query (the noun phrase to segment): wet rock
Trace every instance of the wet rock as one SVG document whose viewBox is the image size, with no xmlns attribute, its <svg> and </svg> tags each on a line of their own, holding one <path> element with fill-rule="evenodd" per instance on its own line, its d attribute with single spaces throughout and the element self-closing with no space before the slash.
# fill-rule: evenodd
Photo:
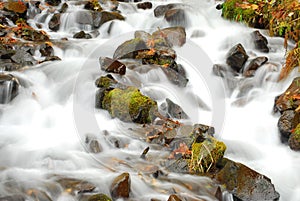
<svg viewBox="0 0 300 201">
<path fill-rule="evenodd" d="M 113 199 L 124 198 L 129 198 L 130 193 L 131 189 L 131 182 L 129 173 L 123 173 L 114 179 L 111 186 L 111 194 L 113 198 Z"/>
<path fill-rule="evenodd" d="M 278 97 L 275 103 L 274 110 L 274 111 L 278 111 L 281 113 L 286 110 L 294 109 L 292 110 L 294 110 L 299 107 L 300 103 L 300 99 L 298 98 L 300 93 L 299 91 L 300 85 L 300 77 L 296 77 L 298 78 L 294 78 L 294 79 L 288 88 L 283 94 Z"/>
<path fill-rule="evenodd" d="M 190 172 L 189 169 L 189 160 L 187 159 L 179 158 L 181 159 L 167 161 L 165 165 L 167 170 L 171 172 L 177 173 L 188 174 Z"/>
<path fill-rule="evenodd" d="M 88 198 L 87 201 L 112 201 L 112 199 L 106 195 L 104 194 L 95 194 L 97 195 L 93 195 Z"/>
<path fill-rule="evenodd" d="M 73 37 L 73 38 L 80 39 L 90 39 L 93 37 L 88 33 L 83 32 L 85 31 L 81 31 L 79 32 L 74 34 Z"/>
<path fill-rule="evenodd" d="M 12 195 L 10 196 L 0 197 L 0 201 L 25 201 L 25 197 L 24 197 L 21 195 Z"/>
<path fill-rule="evenodd" d="M 59 61 L 62 59 L 60 57 L 56 56 L 48 56 L 41 62 L 54 61 Z"/>
<path fill-rule="evenodd" d="M 173 3 L 172 4 L 162 5 L 157 6 L 154 10 L 154 14 L 156 18 L 157 17 L 164 16 L 167 11 L 171 9 L 178 8 L 183 6 L 183 4 L 179 4 Z"/>
<path fill-rule="evenodd" d="M 54 56 L 54 50 L 52 46 L 47 43 L 43 43 L 41 46 L 40 44 L 39 51 L 43 57 L 47 57 Z"/>
<path fill-rule="evenodd" d="M 105 23 L 109 21 L 116 20 L 125 20 L 125 19 L 120 13 L 116 12 L 113 12 L 104 11 L 100 12 L 93 12 L 93 24 L 94 28 L 98 28 L 104 24 Z"/>
<path fill-rule="evenodd" d="M 153 38 L 163 38 L 168 41 L 169 44 L 173 46 L 178 46 L 180 47 L 185 44 L 186 40 L 186 33 L 184 28 L 179 26 L 175 27 L 171 27 L 163 29 L 161 29 L 152 33 Z"/>
<path fill-rule="evenodd" d="M 107 89 L 103 88 L 101 88 L 96 91 L 95 100 L 95 108 L 102 109 L 104 109 L 102 105 L 102 103 L 106 94 L 107 94 Z"/>
<path fill-rule="evenodd" d="M 26 18 L 27 7 L 26 6 L 23 2 L 17 2 L 11 1 L 9 2 L 5 2 L 3 3 L 4 9 L 5 10 L 16 13 L 17 15 L 18 13 L 18 16 Z"/>
<path fill-rule="evenodd" d="M 141 39 L 145 42 L 152 38 L 151 34 L 148 33 L 148 32 L 140 30 L 136 31 L 135 30 L 134 37 L 137 38 Z"/>
<path fill-rule="evenodd" d="M 60 178 L 56 180 L 63 188 L 63 189 L 67 190 L 73 194 L 80 193 L 92 192 L 96 187 L 95 185 L 86 181 L 82 180 L 80 180 L 72 178 Z"/>
<path fill-rule="evenodd" d="M 296 128 L 296 127 L 300 121 L 300 117 L 299 113 L 294 111 L 295 110 L 288 110 L 284 111 L 278 121 L 278 127 L 282 137 L 284 138 L 282 139 L 287 139 L 290 137 L 292 130 L 292 129 Z"/>
<path fill-rule="evenodd" d="M 218 162 L 223 158 L 226 149 L 226 145 L 224 143 L 209 135 L 204 135 L 203 138 L 197 138 L 192 145 L 192 157 L 189 166 L 192 172 L 203 174 L 201 173 L 206 173 L 213 170 Z"/>
<path fill-rule="evenodd" d="M 260 51 L 266 53 L 270 52 L 269 51 L 268 43 L 267 38 L 262 35 L 259 31 L 253 31 L 251 35 L 254 42 L 255 48 Z"/>
<path fill-rule="evenodd" d="M 80 11 L 76 13 L 76 22 L 80 24 L 87 25 L 91 25 L 92 27 L 93 23 L 93 12 L 89 11 L 87 11 L 83 10 L 85 11 Z"/>
<path fill-rule="evenodd" d="M 58 31 L 60 27 L 60 25 L 61 21 L 60 23 L 61 14 L 59 13 L 55 13 L 51 18 L 48 24 L 49 29 L 53 31 Z"/>
<path fill-rule="evenodd" d="M 215 64 L 214 63 L 213 68 L 212 70 L 214 75 L 221 77 L 236 76 L 238 75 L 238 73 L 229 68 L 228 67 L 228 66 L 220 64 Z"/>
<path fill-rule="evenodd" d="M 45 2 L 52 6 L 58 6 L 61 2 L 61 0 L 45 0 Z"/>
<path fill-rule="evenodd" d="M 4 104 L 8 103 L 14 98 L 18 95 L 19 87 L 19 83 L 18 79 L 14 76 L 10 74 L 5 74 L 1 73 L 0 76 L 0 104 Z"/>
<path fill-rule="evenodd" d="M 186 15 L 184 10 L 182 9 L 173 9 L 166 11 L 166 12 L 164 17 L 167 22 L 172 26 L 181 26 L 185 27 L 187 23 Z"/>
<path fill-rule="evenodd" d="M 241 44 L 237 44 L 228 51 L 226 58 L 227 56 L 226 62 L 231 68 L 237 72 L 240 72 L 246 61 L 247 61 L 248 57 L 244 48 Z"/>
<path fill-rule="evenodd" d="M 221 165 L 222 169 L 216 174 L 215 179 L 223 185 L 225 185 L 227 190 L 228 190 L 234 195 L 235 199 L 239 200 L 258 201 L 258 200 L 263 201 L 275 201 L 279 200 L 280 195 L 275 189 L 273 184 L 272 184 L 270 179 L 263 175 L 259 173 L 240 163 L 235 162 L 224 158 Z"/>
<path fill-rule="evenodd" d="M 104 95 L 102 103 L 102 108 L 108 111 L 113 118 L 116 117 L 125 122 L 133 122 L 143 124 L 147 123 L 151 123 L 155 118 L 157 114 L 158 109 L 157 107 L 157 103 L 148 97 L 143 95 L 137 88 L 133 87 L 128 87 L 124 89 L 117 88 L 107 91 Z"/>
<path fill-rule="evenodd" d="M 85 9 L 95 11 L 101 11 L 103 10 L 101 6 L 98 1 L 89 1 L 85 3 L 84 8 Z"/>
<path fill-rule="evenodd" d="M 247 77 L 251 77 L 254 76 L 255 73 L 258 68 L 259 68 L 268 61 L 268 58 L 264 56 L 260 56 L 262 57 L 256 57 L 255 59 L 251 60 L 249 64 L 244 69 L 243 76 Z"/>
<path fill-rule="evenodd" d="M 167 201 L 182 201 L 182 199 L 181 199 L 176 195 L 170 195 Z"/>
<path fill-rule="evenodd" d="M 300 124 L 297 125 L 297 126 L 290 136 L 289 141 L 288 139 L 288 143 L 291 149 L 296 151 L 300 151 Z"/>
<path fill-rule="evenodd" d="M 189 80 L 185 76 L 180 74 L 180 73 L 173 69 L 174 68 L 169 67 L 165 68 L 163 67 L 161 68 L 166 75 L 169 81 L 174 84 L 180 87 L 186 87 L 187 84 Z"/>
<path fill-rule="evenodd" d="M 168 98 L 166 99 L 167 105 L 167 111 L 169 115 L 173 118 L 182 119 L 187 119 L 188 117 L 188 116 L 179 105 L 176 104 L 169 99 Z"/>
<path fill-rule="evenodd" d="M 122 75 L 125 75 L 126 71 L 126 67 L 125 64 L 122 63 L 117 60 L 112 59 L 107 57 L 100 57 L 99 60 L 102 71 L 103 70 L 110 73 L 114 73 Z"/>
<path fill-rule="evenodd" d="M 139 51 L 148 50 L 150 49 L 148 48 L 143 40 L 139 38 L 134 38 L 136 39 L 129 40 L 125 42 L 119 46 L 118 47 L 115 51 L 113 57 L 115 59 L 133 58 L 137 58 L 135 57 L 137 56 Z"/>
<path fill-rule="evenodd" d="M 67 3 L 63 3 L 59 11 L 61 13 L 66 13 L 68 8 L 69 7 Z"/>
<path fill-rule="evenodd" d="M 138 3 L 137 6 L 138 9 L 143 9 L 144 10 L 153 8 L 152 7 L 152 3 L 150 2 L 145 2 L 141 3 Z"/>
<path fill-rule="evenodd" d="M 26 194 L 36 201 L 52 201 L 52 199 L 43 191 L 41 191 L 37 189 L 30 189 L 26 191 Z"/>
<path fill-rule="evenodd" d="M 99 77 L 95 82 L 95 85 L 99 88 L 113 88 L 117 87 L 117 83 L 118 83 L 113 77 L 111 74 L 107 74 L 109 75 Z"/>
<path fill-rule="evenodd" d="M 3 59 L 10 59 L 16 52 L 13 47 L 13 46 L 8 45 L 0 44 L 0 58 Z"/>
<path fill-rule="evenodd" d="M 88 150 L 92 153 L 100 153 L 102 150 L 102 148 L 99 142 L 95 137 L 91 136 L 87 136 L 85 140 L 85 142 L 87 145 Z"/>
</svg>

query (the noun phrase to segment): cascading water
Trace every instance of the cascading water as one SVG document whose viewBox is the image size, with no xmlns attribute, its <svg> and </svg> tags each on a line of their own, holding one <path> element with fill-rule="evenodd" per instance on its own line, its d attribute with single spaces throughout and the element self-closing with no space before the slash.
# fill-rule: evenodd
<svg viewBox="0 0 300 201">
<path fill-rule="evenodd" d="M 0 98 L 0 103 L 4 104 L 8 103 L 11 99 L 12 92 L 13 82 L 14 81 L 5 81 L 0 84 L 0 94 L 1 100 Z"/>
<path fill-rule="evenodd" d="M 74 198 L 62 190 L 55 181 L 57 175 L 80 179 L 94 183 L 99 192 L 109 194 L 109 188 L 112 179 L 123 172 L 130 172 L 133 197 L 146 201 L 152 198 L 167 200 L 169 195 L 175 190 L 197 199 L 215 200 L 214 196 L 198 186 L 212 184 L 208 178 L 189 175 L 171 174 L 164 180 L 153 180 L 151 175 L 160 162 L 158 158 L 168 156 L 167 152 L 152 148 L 147 156 L 151 159 L 145 161 L 138 157 L 149 144 L 140 140 L 144 137 L 135 132 L 135 125 L 122 123 L 119 119 L 111 119 L 107 112 L 94 109 L 95 79 L 100 76 L 98 58 L 102 56 L 112 56 L 114 49 L 124 41 L 115 39 L 117 35 L 134 31 L 169 26 L 162 18 L 153 18 L 153 10 L 141 11 L 130 5 L 122 2 L 119 8 L 126 16 L 126 21 L 114 21 L 110 27 L 108 22 L 99 29 L 100 35 L 95 39 L 70 42 L 66 49 L 55 48 L 55 52 L 63 59 L 58 62 L 39 64 L 35 68 L 22 72 L 22 79 L 28 84 L 10 104 L 3 106 L 0 118 L 1 141 L 0 146 L 0 197 L 15 194 L 22 194 L 30 189 L 39 189 L 53 196 L 55 200 L 64 201 L 74 200 Z M 272 114 L 272 108 L 274 97 L 282 92 L 290 84 L 291 78 L 281 83 L 275 82 L 280 64 L 284 56 L 283 39 L 275 38 L 268 38 L 271 51 L 267 55 L 273 63 L 271 69 L 258 71 L 256 75 L 248 81 L 253 87 L 241 98 L 237 98 L 242 86 L 249 84 L 241 79 L 239 87 L 231 88 L 228 82 L 224 83 L 226 91 L 226 119 L 217 136 L 227 144 L 226 156 L 243 163 L 269 177 L 279 192 L 283 201 L 300 201 L 300 186 L 299 182 L 300 154 L 292 151 L 280 142 L 277 126 L 278 117 Z M 171 84 L 159 69 L 137 73 L 129 70 L 125 78 L 119 79 L 123 82 L 138 86 L 142 92 L 154 98 L 159 102 L 168 97 L 180 105 L 192 119 L 193 123 L 212 124 L 212 118 L 214 93 L 210 92 L 197 68 L 206 68 L 211 71 L 212 66 L 201 65 L 192 67 L 179 55 L 179 59 L 185 66 L 190 81 L 185 91 Z M 220 18 L 220 13 L 215 10 L 215 2 L 184 1 L 188 6 L 188 21 L 187 35 L 191 36 L 197 30 L 201 37 L 190 39 L 205 51 L 213 63 L 221 63 L 230 47 L 241 42 L 249 53 L 256 55 L 262 54 L 255 51 L 250 39 L 251 30 L 240 24 L 226 21 Z M 75 31 L 83 29 L 89 31 L 89 27 L 74 27 L 76 12 L 83 10 L 71 2 L 70 12 L 64 14 L 61 29 L 56 33 L 48 32 L 55 38 L 71 37 Z M 102 151 L 97 154 L 87 153 L 86 136 L 97 139 L 100 143 Z M 12 86 L 10 81 L 0 86 L 0 100 L 7 104 Z M 100 130 L 94 129 L 88 119 L 74 117 L 74 107 L 82 116 L 93 115 Z M 50 14 L 42 25 L 47 31 Z M 171 2 L 152 1 L 154 6 Z M 45 10 L 34 19 L 39 22 Z M 231 195 L 224 195 L 224 200 L 231 200 Z M 210 79 L 217 79 L 209 73 Z M 197 112 L 194 108 L 200 108 Z M 242 104 L 245 106 L 235 107 Z"/>
</svg>

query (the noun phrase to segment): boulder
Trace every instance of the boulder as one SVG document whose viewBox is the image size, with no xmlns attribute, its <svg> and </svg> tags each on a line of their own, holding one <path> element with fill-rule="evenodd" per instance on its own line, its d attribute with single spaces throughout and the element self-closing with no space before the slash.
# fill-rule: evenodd
<svg viewBox="0 0 300 201">
<path fill-rule="evenodd" d="M 110 75 L 112 74 L 107 74 L 109 75 L 99 77 L 95 82 L 95 85 L 99 88 L 113 88 L 117 87 L 118 82 Z"/>
<path fill-rule="evenodd" d="M 225 158 L 219 163 L 221 169 L 214 177 L 219 183 L 225 186 L 227 190 L 231 192 L 235 196 L 234 200 L 261 201 L 275 201 L 279 200 L 280 195 L 276 191 L 274 186 L 269 178 L 259 173 L 240 163 L 235 162 Z"/>
<path fill-rule="evenodd" d="M 109 21 L 116 20 L 125 20 L 125 19 L 120 13 L 116 12 L 113 12 L 104 11 L 100 12 L 93 12 L 92 17 L 93 15 L 93 24 L 94 28 L 98 28 L 104 24 L 105 23 Z"/>
<path fill-rule="evenodd" d="M 79 32 L 74 34 L 73 37 L 73 38 L 80 39 L 90 39 L 93 37 L 88 33 L 83 32 L 85 31 L 81 31 Z"/>
<path fill-rule="evenodd" d="M 83 25 L 89 25 L 93 26 L 93 22 L 94 18 L 93 19 L 94 13 L 94 12 L 84 10 L 82 11 L 78 11 L 76 14 L 76 22 Z"/>
<path fill-rule="evenodd" d="M 95 11 L 99 11 L 99 12 L 103 10 L 101 6 L 98 1 L 89 1 L 85 3 L 84 8 L 85 9 Z"/>
<path fill-rule="evenodd" d="M 268 41 L 266 37 L 262 35 L 259 31 L 253 31 L 251 35 L 256 49 L 262 52 L 267 53 L 269 52 Z"/>
<path fill-rule="evenodd" d="M 59 10 L 60 13 L 66 13 L 68 9 L 68 7 L 69 7 L 67 3 L 63 3 L 60 9 Z"/>
<path fill-rule="evenodd" d="M 119 46 L 118 47 L 115 51 L 113 57 L 113 59 L 119 59 L 130 58 L 135 59 L 138 54 L 139 51 L 149 50 L 149 49 L 146 45 L 145 41 L 144 41 L 140 38 L 136 38 L 131 40 L 126 41 Z"/>
<path fill-rule="evenodd" d="M 104 194 L 96 194 L 91 196 L 86 200 L 89 201 L 112 201 L 112 199 L 106 195 Z"/>
<path fill-rule="evenodd" d="M 300 122 L 300 117 L 299 113 L 293 110 L 287 110 L 285 111 L 284 111 L 278 121 L 278 127 L 282 137 L 284 138 L 282 139 L 288 139 L 290 136 L 293 128 L 294 129 Z"/>
<path fill-rule="evenodd" d="M 288 143 L 291 149 L 296 151 L 300 151 L 300 124 L 298 124 L 296 128 L 294 130 L 290 136 L 289 141 L 288 139 Z"/>
<path fill-rule="evenodd" d="M 167 97 L 166 101 L 167 105 L 167 113 L 171 116 L 169 117 L 180 119 L 187 119 L 188 117 L 188 116 L 179 105 L 178 105 L 169 99 Z"/>
<path fill-rule="evenodd" d="M 183 200 L 176 195 L 174 194 L 172 195 L 170 195 L 167 201 L 181 201 Z"/>
<path fill-rule="evenodd" d="M 52 46 L 50 45 L 48 44 L 50 43 L 43 43 L 43 44 L 39 46 L 39 51 L 41 54 L 41 56 L 46 57 L 54 56 L 54 50 Z"/>
<path fill-rule="evenodd" d="M 180 26 L 185 27 L 187 24 L 187 20 L 185 12 L 183 9 L 175 8 L 176 9 L 171 9 L 165 12 L 165 16 L 164 17 L 167 22 L 172 26 Z"/>
<path fill-rule="evenodd" d="M 170 67 L 161 67 L 161 68 L 166 75 L 169 81 L 174 84 L 180 87 L 186 87 L 187 84 L 189 80 L 184 74 L 182 74 L 173 68 L 172 69 L 172 65 L 168 66 Z M 177 65 L 176 62 L 175 65 Z"/>
<path fill-rule="evenodd" d="M 171 27 L 163 29 L 159 29 L 159 30 L 152 33 L 153 38 L 164 38 L 170 45 L 174 46 L 178 46 L 180 47 L 184 45 L 186 41 L 186 33 L 184 28 L 179 26 L 175 26 L 177 27 Z"/>
<path fill-rule="evenodd" d="M 103 70 L 110 73 L 114 73 L 122 75 L 125 75 L 126 71 L 126 67 L 125 64 L 122 63 L 117 60 L 112 59 L 107 57 L 100 57 L 99 60 L 102 71 Z"/>
<path fill-rule="evenodd" d="M 85 142 L 87 146 L 89 152 L 94 153 L 99 153 L 104 149 L 101 146 L 101 145 L 97 139 L 93 136 L 86 136 Z"/>
<path fill-rule="evenodd" d="M 24 2 L 10 1 L 8 2 L 3 2 L 4 10 L 15 13 L 19 16 L 22 17 L 26 18 L 27 8 Z"/>
<path fill-rule="evenodd" d="M 248 58 L 249 57 L 246 52 L 244 48 L 241 44 L 238 44 L 231 48 L 227 54 L 226 62 L 231 68 L 237 72 L 240 72 Z"/>
<path fill-rule="evenodd" d="M 268 58 L 264 56 L 259 56 L 261 57 L 257 57 L 250 61 L 250 63 L 244 68 L 243 72 L 243 76 L 247 77 L 251 77 L 255 75 L 256 70 L 259 68 L 268 61 Z"/>
<path fill-rule="evenodd" d="M 117 88 L 110 90 L 105 91 L 102 103 L 98 103 L 97 105 L 101 104 L 103 109 L 107 110 L 114 119 L 116 117 L 125 122 L 131 122 L 143 124 L 147 123 L 151 123 L 155 118 L 157 114 L 158 109 L 157 107 L 157 103 L 148 97 L 143 95 L 137 88 L 133 87 L 126 87 L 125 89 Z"/>
<path fill-rule="evenodd" d="M 143 3 L 138 3 L 137 6 L 138 9 L 143 9 L 144 10 L 153 8 L 152 7 L 152 3 L 150 2 L 141 2 Z"/>
<path fill-rule="evenodd" d="M 167 11 L 171 9 L 178 8 L 182 7 L 183 5 L 184 4 L 175 3 L 171 3 L 173 4 L 161 5 L 157 6 L 154 10 L 154 15 L 155 17 L 159 17 L 164 16 Z"/>
<path fill-rule="evenodd" d="M 114 200 L 120 198 L 129 198 L 129 197 L 131 190 L 131 182 L 129 173 L 123 173 L 114 179 L 111 186 L 111 194 Z"/>
<path fill-rule="evenodd" d="M 52 6 L 58 6 L 61 2 L 61 0 L 45 0 L 45 4 L 46 3 Z"/>
<path fill-rule="evenodd" d="M 20 49 L 16 51 L 16 52 L 11 58 L 12 61 L 23 66 L 31 66 L 37 63 L 35 59 L 34 59 L 32 55 L 27 52 L 26 52 L 23 50 Z"/>
<path fill-rule="evenodd" d="M 14 76 L 10 74 L 6 74 L 2 73 L 0 75 L 0 104 L 4 104 L 8 103 L 14 98 L 18 95 L 19 87 L 20 85 L 18 79 Z"/>
<path fill-rule="evenodd" d="M 281 113 L 286 110 L 294 110 L 299 107 L 300 103 L 299 95 L 300 93 L 299 91 L 300 85 L 299 86 L 300 81 L 300 77 L 296 77 L 292 82 L 286 91 L 283 93 L 275 100 L 274 111 L 278 111 Z"/>
<path fill-rule="evenodd" d="M 59 13 L 55 13 L 51 18 L 48 24 L 49 29 L 53 31 L 58 31 L 60 27 L 60 25 L 61 21 L 60 23 L 61 14 Z"/>
<path fill-rule="evenodd" d="M 24 196 L 20 195 L 12 195 L 8 196 L 0 197 L 0 201 L 25 201 L 26 200 Z"/>
<path fill-rule="evenodd" d="M 89 182 L 82 180 L 71 178 L 59 178 L 55 181 L 57 182 L 61 185 L 64 190 L 69 190 L 67 191 L 73 194 L 82 193 L 92 192 L 96 187 L 95 185 Z"/>
</svg>

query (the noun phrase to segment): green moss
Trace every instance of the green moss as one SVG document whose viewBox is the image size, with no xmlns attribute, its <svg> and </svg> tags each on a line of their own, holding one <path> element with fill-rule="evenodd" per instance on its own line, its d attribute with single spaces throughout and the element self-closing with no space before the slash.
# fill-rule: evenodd
<svg viewBox="0 0 300 201">
<path fill-rule="evenodd" d="M 87 201 L 111 201 L 113 200 L 106 195 L 104 194 L 95 194 L 97 195 L 93 195 L 87 199 L 89 200 Z"/>
<path fill-rule="evenodd" d="M 104 76 L 102 76 L 95 81 L 95 85 L 98 87 L 103 88 L 101 87 L 105 88 L 108 88 L 113 86 L 118 83 L 117 82 L 109 73 L 108 75 Z"/>
<path fill-rule="evenodd" d="M 223 158 L 224 153 L 226 149 L 226 145 L 222 142 L 211 136 L 207 136 L 205 140 L 202 142 L 194 142 L 192 145 L 192 157 L 189 165 L 192 172 L 199 173 L 204 173 L 208 172 L 217 164 L 219 160 Z"/>
<path fill-rule="evenodd" d="M 137 88 L 133 87 L 128 87 L 125 89 L 121 89 L 117 88 L 110 91 L 106 94 L 103 100 L 102 104 L 102 108 L 106 109 L 110 113 L 113 118 L 116 117 L 123 121 L 127 122 L 144 123 L 151 123 L 153 120 L 157 111 L 157 103 L 148 97 L 143 95 Z"/>
</svg>

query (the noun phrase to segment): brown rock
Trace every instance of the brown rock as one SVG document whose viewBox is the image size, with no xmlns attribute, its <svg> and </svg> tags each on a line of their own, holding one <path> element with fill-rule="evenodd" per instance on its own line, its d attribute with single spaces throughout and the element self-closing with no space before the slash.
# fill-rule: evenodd
<svg viewBox="0 0 300 201">
<path fill-rule="evenodd" d="M 228 53 L 227 52 L 227 57 L 226 62 L 231 68 L 237 72 L 241 72 L 240 71 L 244 65 L 248 58 L 248 56 L 244 48 L 241 44 L 238 44 L 236 45 L 230 49 Z"/>
<path fill-rule="evenodd" d="M 131 182 L 129 173 L 124 173 L 116 177 L 112 183 L 111 188 L 111 194 L 114 199 L 123 198 L 129 198 L 129 196 L 131 189 Z"/>
<path fill-rule="evenodd" d="M 262 52 L 268 53 L 269 51 L 267 38 L 262 35 L 259 31 L 253 31 L 251 35 L 254 42 L 255 48 L 258 50 Z"/>
<path fill-rule="evenodd" d="M 117 60 L 112 59 L 107 57 L 100 57 L 99 61 L 100 63 L 101 69 L 107 72 L 112 73 L 116 73 L 121 75 L 125 75 L 126 71 L 126 67 L 125 64 L 122 63 Z"/>
<path fill-rule="evenodd" d="M 147 9 L 151 9 L 152 7 L 152 3 L 150 2 L 142 2 L 144 3 L 139 3 L 137 4 L 137 8 L 146 10 Z"/>
<path fill-rule="evenodd" d="M 184 10 L 182 9 L 171 9 L 166 12 L 164 17 L 167 22 L 171 25 L 174 26 L 181 26 L 185 27 L 187 23 L 186 15 Z"/>
<path fill-rule="evenodd" d="M 246 77 L 250 77 L 254 76 L 255 73 L 258 68 L 259 68 L 268 61 L 268 58 L 264 56 L 260 56 L 262 57 L 257 57 L 250 62 L 247 67 L 244 68 L 243 76 L 244 75 Z"/>
</svg>

